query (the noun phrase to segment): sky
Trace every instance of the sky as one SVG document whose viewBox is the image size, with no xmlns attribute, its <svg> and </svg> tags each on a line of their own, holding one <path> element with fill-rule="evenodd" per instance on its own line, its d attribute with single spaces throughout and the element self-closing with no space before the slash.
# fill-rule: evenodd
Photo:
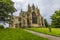
<svg viewBox="0 0 60 40">
<path fill-rule="evenodd" d="M 59 10 L 60 8 L 60 0 L 11 0 L 14 2 L 14 6 L 17 10 L 17 11 L 13 13 L 15 14 L 13 15 L 18 16 L 21 9 L 24 11 L 27 11 L 28 4 L 32 5 L 33 4 L 37 7 L 39 8 L 40 12 L 40 13 L 43 17 L 47 19 L 48 23 L 51 23 L 51 19 L 50 18 L 55 11 L 55 10 Z"/>
</svg>

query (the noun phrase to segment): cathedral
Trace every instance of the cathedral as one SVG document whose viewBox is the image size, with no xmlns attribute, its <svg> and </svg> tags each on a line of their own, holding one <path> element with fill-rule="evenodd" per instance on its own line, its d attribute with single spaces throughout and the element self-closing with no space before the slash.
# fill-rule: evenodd
<svg viewBox="0 0 60 40">
<path fill-rule="evenodd" d="M 9 24 L 9 27 L 12 28 L 34 28 L 45 27 L 45 24 L 44 19 L 40 14 L 40 9 L 39 11 L 38 7 L 35 7 L 33 4 L 32 6 L 28 5 L 28 10 L 26 11 L 22 11 L 21 9 L 21 13 L 20 11 L 19 16 L 12 16 L 11 21 L 12 19 L 12 23 Z"/>
</svg>

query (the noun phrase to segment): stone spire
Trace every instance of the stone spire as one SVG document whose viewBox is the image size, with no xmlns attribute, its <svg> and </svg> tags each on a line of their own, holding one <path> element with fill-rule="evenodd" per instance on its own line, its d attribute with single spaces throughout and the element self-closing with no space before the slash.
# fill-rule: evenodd
<svg viewBox="0 0 60 40">
<path fill-rule="evenodd" d="M 31 7 L 30 8 L 30 4 L 28 4 L 28 11 L 30 11 Z"/>
<path fill-rule="evenodd" d="M 40 15 L 41 17 L 40 11 L 38 7 L 36 7 L 36 8 L 38 15 Z"/>
<path fill-rule="evenodd" d="M 40 13 L 40 11 L 41 10 L 37 9 L 37 12 Z"/>
<path fill-rule="evenodd" d="M 22 8 L 21 11 L 22 13 Z"/>
<path fill-rule="evenodd" d="M 19 17 L 23 11 L 22 12 L 22 8 L 19 13 Z"/>
<path fill-rule="evenodd" d="M 32 7 L 33 11 L 35 9 L 35 5 L 33 3 Z"/>
<path fill-rule="evenodd" d="M 30 8 L 30 4 L 28 4 L 28 8 Z"/>
</svg>

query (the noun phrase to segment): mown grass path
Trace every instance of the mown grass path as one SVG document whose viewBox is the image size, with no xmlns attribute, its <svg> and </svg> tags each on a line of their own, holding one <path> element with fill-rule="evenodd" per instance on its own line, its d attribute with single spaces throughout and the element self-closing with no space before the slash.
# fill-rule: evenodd
<svg viewBox="0 0 60 40">
<path fill-rule="evenodd" d="M 28 28 L 26 29 L 30 30 L 41 33 L 50 35 L 60 37 L 60 28 L 51 28 L 52 31 L 50 33 L 49 28 Z"/>
<path fill-rule="evenodd" d="M 60 37 L 53 36 L 49 35 L 36 32 L 29 30 L 24 30 L 31 33 L 42 37 L 47 38 L 50 40 L 60 40 Z"/>
</svg>

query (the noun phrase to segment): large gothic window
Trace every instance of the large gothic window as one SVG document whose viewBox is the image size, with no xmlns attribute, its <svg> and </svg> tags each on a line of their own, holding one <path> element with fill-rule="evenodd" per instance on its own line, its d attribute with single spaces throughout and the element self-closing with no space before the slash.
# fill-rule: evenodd
<svg viewBox="0 0 60 40">
<path fill-rule="evenodd" d="M 32 22 L 33 24 L 37 24 L 37 17 L 35 12 L 33 12 L 32 15 Z"/>
</svg>

